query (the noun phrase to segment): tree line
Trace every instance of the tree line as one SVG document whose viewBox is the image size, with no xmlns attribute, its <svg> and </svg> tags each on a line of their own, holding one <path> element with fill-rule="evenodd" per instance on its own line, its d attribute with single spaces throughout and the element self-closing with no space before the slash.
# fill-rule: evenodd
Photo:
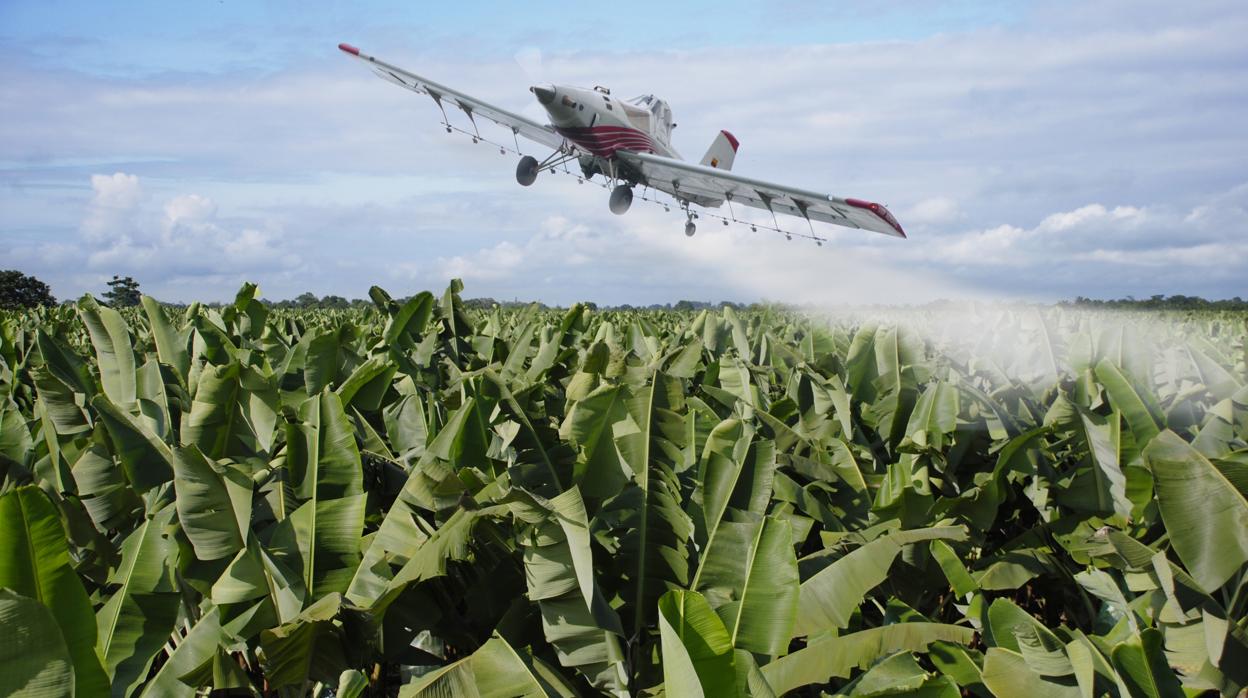
<svg viewBox="0 0 1248 698">
<path fill-rule="evenodd" d="M 1078 295 L 1074 300 L 1062 300 L 1057 305 L 1112 309 L 1163 310 L 1217 310 L 1248 311 L 1248 301 L 1238 296 L 1228 299 L 1207 299 L 1198 296 L 1157 294 L 1141 300 L 1133 296 L 1117 299 L 1094 299 Z M 0 270 L 0 309 L 20 309 L 55 305 L 59 303 L 45 282 L 16 270 Z M 592 310 L 659 310 L 692 311 L 730 307 L 736 310 L 752 310 L 783 305 L 769 302 L 744 303 L 729 301 L 712 302 L 683 299 L 674 303 L 642 305 L 600 305 L 592 302 L 582 304 Z M 369 299 L 350 299 L 334 294 L 319 296 L 309 291 L 292 298 L 276 301 L 260 300 L 265 306 L 283 309 L 343 309 L 372 307 Z M 111 307 L 137 306 L 141 295 L 139 282 L 130 276 L 114 275 L 99 298 Z M 527 307 L 532 302 L 498 300 L 488 297 L 464 299 L 465 307 L 480 309 Z M 544 310 L 551 307 L 539 301 L 538 306 Z"/>
</svg>

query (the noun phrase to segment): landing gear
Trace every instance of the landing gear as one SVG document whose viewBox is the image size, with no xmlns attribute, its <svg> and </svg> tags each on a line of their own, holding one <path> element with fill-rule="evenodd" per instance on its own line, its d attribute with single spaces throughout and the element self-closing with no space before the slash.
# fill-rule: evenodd
<svg viewBox="0 0 1248 698">
<path fill-rule="evenodd" d="M 685 236 L 691 237 L 695 234 L 696 230 L 696 225 L 691 219 L 687 221 L 685 228 Z"/>
<path fill-rule="evenodd" d="M 535 182 L 539 169 L 539 164 L 535 157 L 526 155 L 520 159 L 517 167 L 516 174 L 517 182 L 523 186 L 530 186 Z"/>
<path fill-rule="evenodd" d="M 621 215 L 627 212 L 631 205 L 633 198 L 633 192 L 631 187 L 627 184 L 620 184 L 612 190 L 609 201 L 609 208 L 614 214 Z"/>
<path fill-rule="evenodd" d="M 527 155 L 522 157 L 517 165 L 516 176 L 517 182 L 523 186 L 529 186 L 533 184 L 539 172 L 545 169 L 554 172 L 555 168 L 577 158 L 576 151 L 571 149 L 561 147 L 545 159 L 539 162 L 536 158 Z"/>
</svg>

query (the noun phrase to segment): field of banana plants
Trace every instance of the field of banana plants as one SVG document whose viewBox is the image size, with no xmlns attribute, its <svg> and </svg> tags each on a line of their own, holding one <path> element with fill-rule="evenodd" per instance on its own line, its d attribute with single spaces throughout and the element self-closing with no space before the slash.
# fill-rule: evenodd
<svg viewBox="0 0 1248 698">
<path fill-rule="evenodd" d="M 240 695 L 547 697 L 552 696 L 1119 696 L 1241 695 L 1248 676 L 1248 316 L 1230 312 L 1118 313 L 1054 306 L 908 310 L 822 315 L 778 311 L 619 311 L 465 308 L 455 281 L 445 292 L 396 300 L 374 287 L 371 310 L 275 310 L 246 284 L 231 305 L 110 309 L 87 297 L 73 305 L 0 314 L 0 695 L 189 696 L 224 690 Z"/>
</svg>

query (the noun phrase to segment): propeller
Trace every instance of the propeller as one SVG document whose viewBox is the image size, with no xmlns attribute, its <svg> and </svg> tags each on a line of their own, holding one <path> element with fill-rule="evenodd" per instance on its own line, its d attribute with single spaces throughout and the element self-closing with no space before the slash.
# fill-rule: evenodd
<svg viewBox="0 0 1248 698">
<path fill-rule="evenodd" d="M 513 55 L 517 64 L 525 74 L 531 84 L 535 83 L 548 82 L 544 77 L 544 70 L 542 52 L 540 48 L 535 46 L 527 46 L 522 48 Z"/>
<path fill-rule="evenodd" d="M 548 84 L 552 81 L 545 77 L 545 68 L 541 49 L 536 46 L 526 46 L 514 53 L 514 60 L 526 77 L 526 85 L 535 85 Z M 548 123 L 548 116 L 544 109 L 534 100 L 530 100 L 521 111 L 523 115 L 541 123 Z"/>
</svg>

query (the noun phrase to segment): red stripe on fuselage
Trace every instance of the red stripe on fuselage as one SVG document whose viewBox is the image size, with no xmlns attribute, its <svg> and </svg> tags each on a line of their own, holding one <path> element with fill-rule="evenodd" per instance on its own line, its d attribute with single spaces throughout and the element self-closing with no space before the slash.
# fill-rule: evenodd
<svg viewBox="0 0 1248 698">
<path fill-rule="evenodd" d="M 626 126 L 602 125 L 593 127 L 556 127 L 557 132 L 597 156 L 612 157 L 619 149 L 642 152 L 658 152 L 654 142 L 646 132 Z"/>
</svg>

